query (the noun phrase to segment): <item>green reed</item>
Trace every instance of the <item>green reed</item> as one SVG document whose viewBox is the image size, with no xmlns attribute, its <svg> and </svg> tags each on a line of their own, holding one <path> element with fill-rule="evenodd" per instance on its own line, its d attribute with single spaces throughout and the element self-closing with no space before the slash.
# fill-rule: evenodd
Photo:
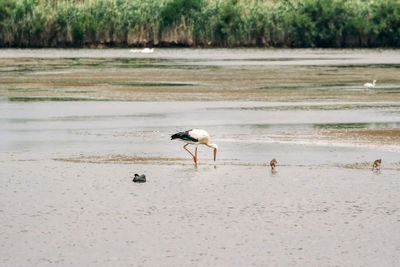
<svg viewBox="0 0 400 267">
<path fill-rule="evenodd" d="M 400 0 L 394 0 L 256 0 L 77 0 L 0 0 L 0 47 L 66 47 L 115 46 L 119 47 L 136 46 L 213 46 L 236 47 L 240 46 L 281 47 L 400 47 Z"/>
</svg>

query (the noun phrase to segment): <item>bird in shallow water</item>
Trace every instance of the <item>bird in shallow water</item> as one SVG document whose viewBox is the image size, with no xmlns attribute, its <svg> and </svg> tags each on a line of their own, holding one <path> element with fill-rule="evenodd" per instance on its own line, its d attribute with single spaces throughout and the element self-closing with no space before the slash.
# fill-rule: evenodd
<svg viewBox="0 0 400 267">
<path fill-rule="evenodd" d="M 376 80 L 373 80 L 373 83 L 366 83 L 365 82 L 364 87 L 369 88 L 374 88 L 376 85 Z"/>
<path fill-rule="evenodd" d="M 380 170 L 381 160 L 382 159 L 377 159 L 379 160 L 375 160 L 372 167 L 372 170 L 377 169 L 375 170 Z"/>
<path fill-rule="evenodd" d="M 130 52 L 133 53 L 138 53 L 149 54 L 154 52 L 154 48 L 146 48 L 142 49 L 131 49 Z"/>
<path fill-rule="evenodd" d="M 271 170 L 274 170 L 277 165 L 277 161 L 274 157 L 270 162 Z"/>
<path fill-rule="evenodd" d="M 132 181 L 136 183 L 142 183 L 146 182 L 146 176 L 144 174 L 142 175 L 135 174 L 133 179 Z"/>
<path fill-rule="evenodd" d="M 175 140 L 175 139 L 183 142 L 187 144 L 182 147 L 193 157 L 193 159 L 196 166 L 197 164 L 197 146 L 201 144 L 205 145 L 213 149 L 214 153 L 214 162 L 216 159 L 216 154 L 218 147 L 216 144 L 211 144 L 210 141 L 210 137 L 207 131 L 200 129 L 193 129 L 188 131 L 180 132 L 176 133 L 171 136 L 171 140 Z M 186 147 L 189 143 L 195 145 L 195 154 L 189 151 Z"/>
</svg>

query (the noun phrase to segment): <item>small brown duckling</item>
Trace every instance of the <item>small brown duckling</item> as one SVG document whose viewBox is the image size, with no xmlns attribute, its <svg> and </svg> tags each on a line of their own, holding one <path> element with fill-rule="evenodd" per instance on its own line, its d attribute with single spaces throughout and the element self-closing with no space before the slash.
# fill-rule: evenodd
<svg viewBox="0 0 400 267">
<path fill-rule="evenodd" d="M 376 169 L 377 170 L 381 169 L 380 168 L 381 163 L 381 159 L 377 159 L 379 160 L 375 160 L 372 167 L 372 170 Z"/>
<path fill-rule="evenodd" d="M 271 170 L 274 170 L 277 165 L 277 161 L 274 157 L 270 162 Z"/>
</svg>

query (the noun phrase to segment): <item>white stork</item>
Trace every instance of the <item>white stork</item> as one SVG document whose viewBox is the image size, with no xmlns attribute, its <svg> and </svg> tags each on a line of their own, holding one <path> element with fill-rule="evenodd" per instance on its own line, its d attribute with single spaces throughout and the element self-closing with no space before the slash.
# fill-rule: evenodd
<svg viewBox="0 0 400 267">
<path fill-rule="evenodd" d="M 366 83 L 365 82 L 364 87 L 369 88 L 374 88 L 376 84 L 376 80 L 373 80 L 373 83 Z"/>
<path fill-rule="evenodd" d="M 189 131 L 179 132 L 171 136 L 171 140 L 178 139 L 176 140 L 182 141 L 186 143 L 183 147 L 186 151 L 190 153 L 193 158 L 196 165 L 197 165 L 197 146 L 201 144 L 202 144 L 214 149 L 214 162 L 216 159 L 216 154 L 218 147 L 216 144 L 211 144 L 209 143 L 210 139 L 210 137 L 207 131 L 200 129 L 187 130 Z M 186 148 L 187 144 L 192 144 L 196 146 L 195 151 L 195 155 Z"/>
</svg>

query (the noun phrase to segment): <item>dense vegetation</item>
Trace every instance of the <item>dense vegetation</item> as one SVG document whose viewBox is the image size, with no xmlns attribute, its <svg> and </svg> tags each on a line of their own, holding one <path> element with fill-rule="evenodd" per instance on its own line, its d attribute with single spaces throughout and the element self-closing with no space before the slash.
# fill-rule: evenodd
<svg viewBox="0 0 400 267">
<path fill-rule="evenodd" d="M 172 45 L 195 46 L 262 46 L 285 47 L 400 47 L 400 0 L 263 0 L 111 0 L 0 0 L 0 47 L 59 47 L 72 46 L 76 47 L 89 46 L 165 46 Z"/>
</svg>

